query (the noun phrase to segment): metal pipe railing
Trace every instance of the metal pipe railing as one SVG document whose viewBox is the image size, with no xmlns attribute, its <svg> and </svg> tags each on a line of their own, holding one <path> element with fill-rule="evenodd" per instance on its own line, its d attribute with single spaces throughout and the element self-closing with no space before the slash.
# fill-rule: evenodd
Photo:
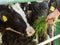
<svg viewBox="0 0 60 45">
<path fill-rule="evenodd" d="M 56 39 L 60 38 L 60 34 L 47 40 L 41 43 L 40 43 L 36 45 L 44 45 L 51 42 Z"/>
<path fill-rule="evenodd" d="M 0 0 L 0 4 L 5 4 L 3 5 L 8 4 L 10 4 L 20 2 L 18 3 L 27 2 L 36 2 L 38 0 Z"/>
</svg>

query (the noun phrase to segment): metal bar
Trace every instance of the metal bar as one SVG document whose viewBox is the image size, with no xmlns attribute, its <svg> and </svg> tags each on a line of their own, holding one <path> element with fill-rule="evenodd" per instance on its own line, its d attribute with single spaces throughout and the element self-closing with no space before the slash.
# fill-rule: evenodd
<svg viewBox="0 0 60 45">
<path fill-rule="evenodd" d="M 60 34 L 56 36 L 45 41 L 39 44 L 36 45 L 44 45 L 56 39 L 60 38 Z"/>
<path fill-rule="evenodd" d="M 0 0 L 0 4 L 8 4 L 20 2 L 20 3 L 25 2 L 36 2 L 36 0 Z"/>
</svg>

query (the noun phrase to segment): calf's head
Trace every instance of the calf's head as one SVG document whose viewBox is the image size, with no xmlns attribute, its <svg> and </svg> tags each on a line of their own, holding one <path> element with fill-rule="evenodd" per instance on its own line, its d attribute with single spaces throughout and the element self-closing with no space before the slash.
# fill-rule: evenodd
<svg viewBox="0 0 60 45">
<path fill-rule="evenodd" d="M 4 8 L 3 9 L 6 9 L 6 10 L 2 10 L 0 11 L 1 20 L 2 20 L 3 24 L 5 24 L 3 25 L 6 28 L 9 27 L 15 30 L 16 31 L 23 33 L 23 34 L 27 34 L 28 36 L 32 36 L 34 34 L 35 31 L 34 30 L 29 24 L 27 21 L 25 14 L 20 6 L 18 3 L 14 5 L 11 5 L 12 9 L 8 8 L 8 7 Z M 0 23 L 2 23 L 0 22 Z M 4 7 L 4 6 L 3 6 Z M 2 8 L 1 8 L 2 9 Z M 1 25 L 2 25 L 2 24 Z"/>
</svg>

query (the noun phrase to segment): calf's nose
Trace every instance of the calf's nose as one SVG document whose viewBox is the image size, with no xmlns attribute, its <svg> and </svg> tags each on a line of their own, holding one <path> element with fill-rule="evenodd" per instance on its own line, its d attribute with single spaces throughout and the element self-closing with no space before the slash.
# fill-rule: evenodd
<svg viewBox="0 0 60 45">
<path fill-rule="evenodd" d="M 27 35 L 29 37 L 34 35 L 35 31 L 29 24 L 26 29 Z"/>
</svg>

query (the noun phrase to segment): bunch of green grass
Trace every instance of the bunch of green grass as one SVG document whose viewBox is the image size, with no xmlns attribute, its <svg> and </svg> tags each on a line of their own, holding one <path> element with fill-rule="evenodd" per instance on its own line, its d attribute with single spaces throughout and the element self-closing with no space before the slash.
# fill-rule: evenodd
<svg viewBox="0 0 60 45">
<path fill-rule="evenodd" d="M 37 35 L 39 35 L 39 34 L 42 35 L 45 38 L 46 35 L 45 34 L 47 32 L 47 22 L 46 22 L 46 18 L 47 16 L 42 16 L 35 20 L 33 24 L 33 28 L 35 29 L 35 34 L 34 37 L 36 37 Z M 41 32 L 42 34 L 39 33 Z M 42 35 L 43 34 L 43 35 Z"/>
</svg>

